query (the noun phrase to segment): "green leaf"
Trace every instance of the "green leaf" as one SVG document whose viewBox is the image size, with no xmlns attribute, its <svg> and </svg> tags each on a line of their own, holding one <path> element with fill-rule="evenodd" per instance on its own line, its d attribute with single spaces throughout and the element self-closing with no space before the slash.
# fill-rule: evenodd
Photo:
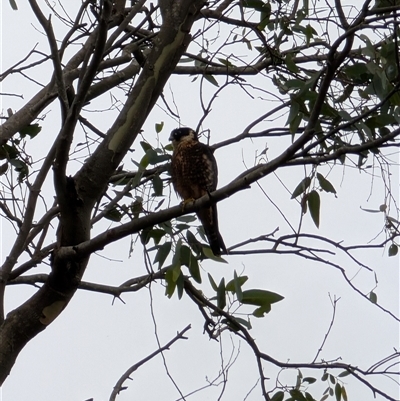
<svg viewBox="0 0 400 401">
<path fill-rule="evenodd" d="M 9 0 L 9 2 L 13 10 L 18 10 L 17 4 L 16 4 L 15 0 Z"/>
<path fill-rule="evenodd" d="M 6 173 L 8 169 L 8 162 L 6 162 L 0 166 L 0 175 L 2 175 Z"/>
<path fill-rule="evenodd" d="M 19 153 L 18 149 L 14 146 L 11 146 L 7 144 L 4 144 L 0 149 L 0 153 L 1 159 L 6 159 L 4 158 L 12 159 L 16 159 L 19 154 Z"/>
<path fill-rule="evenodd" d="M 238 324 L 242 325 L 248 329 L 249 331 L 252 327 L 251 324 L 249 320 L 246 320 L 242 318 L 237 317 L 233 317 L 233 318 Z"/>
<path fill-rule="evenodd" d="M 170 242 L 166 242 L 160 246 L 159 247 L 153 263 L 157 263 L 158 261 L 159 265 L 158 268 L 161 269 L 161 268 L 165 262 L 165 261 L 169 254 L 171 250 L 172 243 Z"/>
<path fill-rule="evenodd" d="M 242 42 L 246 44 L 249 51 L 250 50 L 251 52 L 252 48 L 252 45 L 250 40 L 248 39 L 246 38 L 248 37 L 242 37 Z"/>
<path fill-rule="evenodd" d="M 334 103 L 342 103 L 348 99 L 352 93 L 354 89 L 354 84 L 349 84 L 347 85 L 346 85 L 343 91 L 339 97 L 333 99 Z"/>
<path fill-rule="evenodd" d="M 230 67 L 234 66 L 233 65 L 229 60 L 230 59 L 217 58 L 218 61 L 225 66 Z"/>
<path fill-rule="evenodd" d="M 268 24 L 270 20 L 271 10 L 271 5 L 268 1 L 268 3 L 264 3 L 262 10 L 260 12 L 260 22 L 258 26 L 258 30 L 263 31 Z"/>
<path fill-rule="evenodd" d="M 306 377 L 301 381 L 311 384 L 317 381 L 318 380 L 312 377 Z"/>
<path fill-rule="evenodd" d="M 300 389 L 300 388 L 302 381 L 303 376 L 301 371 L 299 369 L 298 372 L 296 380 L 295 389 Z"/>
<path fill-rule="evenodd" d="M 290 89 L 303 89 L 305 85 L 305 83 L 303 80 L 299 79 L 295 78 L 297 79 L 292 79 L 285 82 L 285 86 Z"/>
<path fill-rule="evenodd" d="M 0 160 L 3 160 L 7 158 L 8 157 L 8 153 L 4 146 L 1 146 L 0 149 Z"/>
<path fill-rule="evenodd" d="M 165 230 L 161 229 L 152 229 L 151 231 L 150 229 L 149 235 L 148 233 L 149 238 L 153 238 L 155 244 L 157 245 L 160 241 L 162 237 L 166 235 L 166 234 Z"/>
<path fill-rule="evenodd" d="M 342 372 L 337 376 L 340 377 L 345 377 L 351 374 L 351 372 L 347 370 L 346 370 Z"/>
<path fill-rule="evenodd" d="M 397 255 L 398 251 L 398 247 L 397 245 L 393 243 L 389 248 L 388 253 L 388 255 L 389 257 Z"/>
<path fill-rule="evenodd" d="M 163 121 L 159 123 L 154 124 L 156 125 L 155 126 L 156 133 L 160 133 L 162 130 L 164 126 L 164 122 Z"/>
<path fill-rule="evenodd" d="M 373 75 L 368 69 L 366 64 L 364 63 L 355 63 L 355 64 L 348 66 L 343 69 L 343 71 L 349 78 L 354 84 L 356 84 L 360 85 L 369 83 L 373 77 Z"/>
<path fill-rule="evenodd" d="M 307 401 L 317 401 L 307 392 L 305 392 L 305 397 Z"/>
<path fill-rule="evenodd" d="M 383 212 L 381 210 L 367 209 L 360 207 L 360 209 L 369 213 L 379 213 Z"/>
<path fill-rule="evenodd" d="M 375 47 L 374 47 L 369 38 L 369 37 L 363 34 L 362 34 L 358 37 L 366 43 L 366 48 L 362 49 L 362 53 L 372 59 L 375 59 L 376 53 Z"/>
<path fill-rule="evenodd" d="M 365 74 L 369 73 L 366 63 L 364 63 L 358 62 L 360 63 L 355 63 L 351 65 L 349 65 L 343 68 L 343 72 L 350 78 L 356 78 L 363 74 Z"/>
<path fill-rule="evenodd" d="M 236 269 L 234 272 L 234 283 L 235 291 L 238 301 L 241 302 L 243 298 L 243 295 L 241 287 L 242 286 L 242 282 L 240 281 L 244 281 L 239 279 L 241 278 L 237 276 Z M 245 282 L 247 280 L 246 278 Z"/>
<path fill-rule="evenodd" d="M 400 223 L 398 220 L 390 216 L 386 216 L 386 217 L 388 221 L 397 225 L 399 225 Z M 380 210 L 382 211 L 381 207 L 380 205 Z"/>
<path fill-rule="evenodd" d="M 142 244 L 145 245 L 149 242 L 150 238 L 150 232 L 152 229 L 152 227 L 147 227 L 143 229 L 140 234 L 140 239 Z"/>
<path fill-rule="evenodd" d="M 266 7 L 268 3 L 264 3 L 264 1 L 260 0 L 243 0 L 243 7 L 250 8 L 251 8 L 257 11 L 263 11 Z"/>
<path fill-rule="evenodd" d="M 194 280 L 198 283 L 200 283 L 202 282 L 199 265 L 197 260 L 195 256 L 194 256 L 192 252 L 190 255 L 190 260 L 189 271 Z"/>
<path fill-rule="evenodd" d="M 296 197 L 305 192 L 308 187 L 310 186 L 311 182 L 311 178 L 309 177 L 305 177 L 297 186 L 293 192 L 291 198 L 292 199 L 296 198 Z"/>
<path fill-rule="evenodd" d="M 379 133 L 381 137 L 383 137 L 389 134 L 390 134 L 390 130 L 386 127 L 380 127 L 378 130 Z"/>
<path fill-rule="evenodd" d="M 386 81 L 387 81 L 386 77 L 382 77 L 379 73 L 375 73 L 372 80 L 374 92 L 382 102 L 388 93 L 388 92 L 386 88 Z"/>
<path fill-rule="evenodd" d="M 332 384 L 335 384 L 336 382 L 336 381 L 335 377 L 331 374 L 329 374 L 329 378 Z"/>
<path fill-rule="evenodd" d="M 341 394 L 344 401 L 348 401 L 347 393 L 344 386 L 342 386 L 341 389 Z"/>
<path fill-rule="evenodd" d="M 289 132 L 294 135 L 299 127 L 301 122 L 302 122 L 304 115 L 302 112 L 299 112 L 289 125 Z"/>
<path fill-rule="evenodd" d="M 202 251 L 207 259 L 210 259 L 215 261 L 224 263 L 228 263 L 227 261 L 220 256 L 215 256 L 209 246 L 202 246 Z"/>
<path fill-rule="evenodd" d="M 372 303 L 377 304 L 377 297 L 376 292 L 375 294 L 372 290 L 369 295 L 369 299 Z"/>
<path fill-rule="evenodd" d="M 153 148 L 148 142 L 142 141 L 141 140 L 140 144 L 142 148 L 144 151 L 145 152 L 149 151 L 147 150 L 152 150 Z"/>
<path fill-rule="evenodd" d="M 167 154 L 158 154 L 156 150 L 152 149 L 148 149 L 146 152 L 147 160 L 149 164 L 154 165 L 161 163 L 165 161 L 170 160 L 171 156 Z"/>
<path fill-rule="evenodd" d="M 293 399 L 297 401 L 306 401 L 305 397 L 302 394 L 298 389 L 293 389 L 289 392 Z"/>
<path fill-rule="evenodd" d="M 134 181 L 136 181 L 136 176 L 138 176 L 141 171 L 143 176 L 143 172 L 149 164 L 149 159 L 147 154 L 145 154 L 142 158 L 139 165 L 139 170 L 138 174 L 135 175 Z M 139 180 L 140 182 L 140 179 Z"/>
<path fill-rule="evenodd" d="M 213 76 L 209 74 L 204 74 L 204 78 L 213 85 L 217 87 L 219 87 L 219 85 L 217 81 L 214 76 Z"/>
<path fill-rule="evenodd" d="M 294 121 L 296 117 L 297 117 L 299 113 L 300 107 L 299 103 L 295 101 L 292 101 L 288 118 L 285 125 L 287 125 Z"/>
<path fill-rule="evenodd" d="M 223 309 L 225 308 L 226 304 L 226 297 L 225 280 L 226 279 L 222 278 L 218 287 L 217 292 L 217 304 L 218 308 Z"/>
<path fill-rule="evenodd" d="M 241 286 L 248 280 L 248 276 L 241 276 L 237 277 L 237 280 L 235 280 L 235 277 L 232 281 L 231 279 L 226 286 L 226 290 L 231 292 L 234 293 L 235 293 L 236 290 L 235 289 L 236 284 L 234 283 L 236 282 Z M 236 275 L 236 270 L 235 273 Z"/>
<path fill-rule="evenodd" d="M 307 6 L 304 10 L 302 9 L 298 10 L 296 14 L 296 17 L 295 24 L 298 25 L 303 21 L 308 13 L 308 5 Z M 307 1 L 308 4 L 308 1 L 309 0 L 303 0 L 305 1 L 303 2 Z M 306 12 L 303 11 L 307 10 Z"/>
<path fill-rule="evenodd" d="M 263 306 L 267 304 L 272 304 L 280 301 L 284 299 L 284 297 L 276 293 L 265 290 L 259 289 L 252 289 L 250 290 L 246 290 L 241 293 L 243 297 L 241 302 L 244 304 L 249 304 L 259 306 Z"/>
<path fill-rule="evenodd" d="M 308 208 L 309 208 L 311 216 L 317 228 L 319 228 L 320 218 L 320 197 L 317 191 L 313 190 L 308 194 L 307 199 Z"/>
<path fill-rule="evenodd" d="M 163 182 L 159 175 L 156 175 L 152 180 L 153 187 L 154 191 L 154 196 L 162 196 L 163 194 Z"/>
<path fill-rule="evenodd" d="M 192 222 L 196 220 L 196 217 L 193 215 L 183 215 L 185 216 L 180 216 L 176 218 L 176 220 L 181 222 L 188 223 Z"/>
<path fill-rule="evenodd" d="M 332 184 L 321 174 L 319 173 L 317 173 L 317 178 L 322 189 L 326 192 L 330 192 L 336 194 L 336 191 Z"/>
<path fill-rule="evenodd" d="M 113 207 L 113 208 L 107 211 L 104 216 L 107 219 L 112 221 L 119 222 L 121 219 L 123 215 L 122 214 L 116 207 Z"/>
<path fill-rule="evenodd" d="M 10 159 L 9 161 L 11 165 L 15 167 L 17 169 L 21 169 L 25 164 L 25 163 L 18 159 Z"/>
<path fill-rule="evenodd" d="M 175 248 L 175 252 L 173 256 L 172 265 L 175 266 L 180 266 L 181 257 L 180 256 L 181 249 L 182 245 L 182 239 L 179 239 L 176 244 Z"/>
<path fill-rule="evenodd" d="M 297 94 L 298 98 L 302 97 L 305 101 L 306 100 L 308 96 L 312 95 L 313 91 L 311 89 L 315 86 L 316 80 L 317 82 L 320 78 L 320 74 L 319 72 L 315 72 L 310 74 L 310 78 L 306 81 L 304 86 L 303 87 Z"/>
<path fill-rule="evenodd" d="M 375 116 L 371 117 L 365 121 L 366 125 L 371 129 L 384 127 L 388 125 L 397 125 L 397 122 L 395 118 L 392 114 L 380 114 Z"/>
<path fill-rule="evenodd" d="M 42 129 L 40 125 L 36 123 L 35 124 L 31 124 L 21 129 L 19 132 L 22 138 L 29 136 L 31 139 L 35 137 L 41 130 Z"/>
<path fill-rule="evenodd" d="M 293 60 L 293 56 L 289 53 L 288 53 L 285 58 L 285 63 L 289 71 L 295 73 L 299 72 L 299 69 Z"/>
<path fill-rule="evenodd" d="M 313 27 L 309 24 L 307 24 L 304 32 L 306 36 L 306 41 L 308 46 L 310 43 L 311 38 L 315 35 L 317 35 L 317 33 Z"/>
<path fill-rule="evenodd" d="M 191 227 L 187 224 L 180 223 L 182 224 L 177 224 L 175 227 L 178 231 L 179 232 L 189 229 Z"/>
<path fill-rule="evenodd" d="M 352 120 L 352 117 L 349 113 L 344 110 L 340 110 L 339 112 L 339 116 L 346 121 L 348 121 Z"/>
<path fill-rule="evenodd" d="M 176 286 L 178 295 L 178 299 L 181 299 L 183 295 L 184 289 L 184 276 L 181 271 L 176 282 Z"/>
<path fill-rule="evenodd" d="M 196 258 L 192 253 L 189 247 L 185 245 L 182 245 L 181 250 L 181 255 L 180 259 L 181 263 L 182 264 L 188 267 L 190 272 L 192 276 L 196 282 L 201 283 L 201 278 L 199 266 Z"/>
<path fill-rule="evenodd" d="M 168 269 L 165 275 L 166 286 L 165 293 L 169 298 L 171 298 L 175 290 L 176 286 L 176 282 L 177 281 L 173 280 L 173 273 L 172 269 Z"/>
<path fill-rule="evenodd" d="M 167 284 L 166 289 L 166 294 L 170 299 L 178 285 L 178 295 L 179 299 L 182 297 L 184 281 L 184 277 L 181 271 L 181 267 L 179 263 L 175 264 L 173 259 L 173 264 L 169 268 L 166 273 L 165 278 Z M 175 260 L 175 254 L 174 257 Z"/>
<path fill-rule="evenodd" d="M 177 264 L 172 266 L 171 270 L 172 272 L 172 278 L 176 283 L 179 278 L 181 274 L 182 275 L 181 269 L 181 265 L 179 263 Z"/>
<path fill-rule="evenodd" d="M 143 212 L 143 199 L 139 197 L 137 197 L 137 199 L 130 205 L 130 209 L 133 215 L 133 218 L 138 218 L 141 212 Z"/>
<path fill-rule="evenodd" d="M 266 304 L 264 305 L 259 307 L 254 310 L 252 314 L 256 317 L 258 318 L 262 318 L 263 316 L 271 311 L 271 304 Z"/>
<path fill-rule="evenodd" d="M 336 383 L 335 388 L 335 393 L 336 401 L 340 401 L 341 399 L 341 394 L 342 396 L 341 389 L 341 385 L 338 383 Z"/>
<path fill-rule="evenodd" d="M 133 189 L 139 185 L 144 173 L 145 169 L 146 166 L 142 167 L 144 166 L 139 165 L 139 169 L 137 173 L 134 176 L 131 184 Z M 142 162 L 144 158 L 148 158 L 146 156 L 146 154 L 142 160 Z"/>
<path fill-rule="evenodd" d="M 192 232 L 188 230 L 186 233 L 186 238 L 189 245 L 197 255 L 200 255 L 202 251 L 202 245 L 197 239 Z"/>
<path fill-rule="evenodd" d="M 209 283 L 210 281 L 211 286 L 213 289 L 213 290 L 217 292 L 218 288 L 218 287 L 213 278 L 210 274 L 211 273 L 208 273 Z"/>
<path fill-rule="evenodd" d="M 271 401 L 283 401 L 284 396 L 284 392 L 280 391 L 278 391 L 278 392 L 274 394 L 271 398 Z"/>
</svg>

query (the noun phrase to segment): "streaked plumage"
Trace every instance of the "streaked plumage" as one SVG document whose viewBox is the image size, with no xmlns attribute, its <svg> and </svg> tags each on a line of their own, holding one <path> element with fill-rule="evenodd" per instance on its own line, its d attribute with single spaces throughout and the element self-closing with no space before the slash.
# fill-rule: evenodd
<svg viewBox="0 0 400 401">
<path fill-rule="evenodd" d="M 218 171 L 215 158 L 210 148 L 199 141 L 196 133 L 191 128 L 179 128 L 172 131 L 170 138 L 174 149 L 172 158 L 171 169 L 172 182 L 175 189 L 179 196 L 185 201 L 196 199 L 216 190 L 218 177 Z M 227 253 L 226 248 L 218 228 L 218 220 L 216 203 L 211 206 L 203 208 L 196 213 L 203 226 L 212 251 L 216 255 L 221 255 L 221 253 Z"/>
</svg>

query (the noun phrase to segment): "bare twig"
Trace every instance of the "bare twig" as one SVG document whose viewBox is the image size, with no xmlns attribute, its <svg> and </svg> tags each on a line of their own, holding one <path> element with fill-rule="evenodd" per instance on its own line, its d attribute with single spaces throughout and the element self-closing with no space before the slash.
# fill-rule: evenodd
<svg viewBox="0 0 400 401">
<path fill-rule="evenodd" d="M 149 361 L 159 354 L 165 352 L 163 351 L 169 350 L 172 345 L 177 341 L 181 339 L 187 339 L 185 334 L 191 327 L 191 325 L 187 325 L 182 331 L 178 332 L 176 336 L 170 341 L 166 344 L 143 359 L 130 367 L 120 378 L 117 382 L 110 396 L 109 401 L 115 401 L 117 396 L 122 390 L 127 389 L 124 386 L 124 382 L 130 378 L 131 374 L 137 370 L 141 366 Z"/>
<path fill-rule="evenodd" d="M 333 301 L 332 299 L 330 295 L 329 295 L 331 302 L 333 310 L 332 311 L 332 315 L 330 323 L 327 332 L 326 332 L 323 340 L 321 345 L 318 350 L 312 362 L 312 364 L 316 362 L 320 354 L 321 353 L 330 333 L 333 326 L 335 319 L 337 302 L 341 299 L 336 299 L 336 297 L 333 298 Z"/>
</svg>

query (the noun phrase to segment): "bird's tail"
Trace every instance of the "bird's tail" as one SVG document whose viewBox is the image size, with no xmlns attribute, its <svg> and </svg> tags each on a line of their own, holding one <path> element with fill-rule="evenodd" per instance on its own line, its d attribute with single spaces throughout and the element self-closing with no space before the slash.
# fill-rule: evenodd
<svg viewBox="0 0 400 401">
<path fill-rule="evenodd" d="M 198 217 L 202 224 L 211 249 L 215 256 L 219 256 L 222 254 L 227 254 L 227 250 L 222 237 L 219 231 L 218 224 L 217 209 L 215 204 L 209 207 L 202 209 L 197 213 Z"/>
</svg>

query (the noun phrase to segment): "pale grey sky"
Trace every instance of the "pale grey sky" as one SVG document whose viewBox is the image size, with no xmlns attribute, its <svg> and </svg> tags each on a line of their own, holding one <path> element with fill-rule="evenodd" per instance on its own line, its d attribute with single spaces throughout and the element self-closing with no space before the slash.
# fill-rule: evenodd
<svg viewBox="0 0 400 401">
<path fill-rule="evenodd" d="M 250 392 L 258 377 L 256 362 L 249 347 L 227 331 L 222 334 L 220 343 L 210 340 L 203 332 L 203 317 L 186 296 L 178 302 L 176 294 L 169 300 L 164 295 L 164 287 L 158 283 L 136 293 L 123 295 L 124 304 L 105 295 L 79 291 L 67 308 L 50 327 L 31 341 L 21 353 L 1 393 L 2 401 L 82 401 L 92 397 L 96 401 L 107 400 L 117 380 L 127 368 L 157 349 L 154 333 L 153 311 L 161 344 L 166 343 L 188 324 L 192 325 L 188 340 L 175 343 L 165 355 L 169 371 L 184 394 L 204 386 L 219 374 L 222 354 L 224 363 L 238 356 L 230 371 L 225 399 L 241 400 Z M 212 296 L 206 273 L 210 272 L 216 280 L 233 278 L 233 270 L 250 276 L 246 288 L 263 288 L 282 294 L 286 299 L 272 307 L 271 313 L 263 319 L 252 318 L 252 334 L 262 351 L 284 362 L 310 362 L 318 350 L 331 321 L 332 309 L 330 298 L 339 298 L 334 325 L 320 357 L 329 361 L 337 358 L 366 369 L 372 364 L 392 353 L 399 344 L 399 323 L 351 289 L 336 268 L 294 257 L 269 255 L 227 256 L 228 265 L 204 261 L 202 290 Z M 331 238 L 346 245 L 368 243 L 381 231 L 384 223 L 383 213 L 367 213 L 360 208 L 378 209 L 385 200 L 385 191 L 379 178 L 337 165 L 328 177 L 337 190 L 337 199 L 331 194 L 321 193 L 321 226 L 317 231 L 308 213 L 304 218 L 303 231 Z M 291 232 L 280 214 L 255 183 L 251 188 L 219 203 L 220 230 L 228 247 L 252 237 L 272 232 L 279 226 L 276 236 Z M 211 130 L 211 144 L 239 134 L 252 121 L 278 103 L 244 96 L 240 89 L 233 86 L 219 96 L 203 126 Z M 38 50 L 48 52 L 48 47 L 26 3 L 18 1 L 19 11 L 12 11 L 7 1 L 2 3 L 2 71 L 22 58 L 39 41 Z M 106 248 L 100 255 L 92 257 L 84 281 L 117 285 L 144 272 L 141 244 L 137 243 L 132 257 L 128 258 L 130 244 L 128 239 Z M 126 383 L 129 387 L 116 400 L 177 400 L 179 395 L 166 375 L 161 356 L 157 357 L 132 375 L 133 380 Z M 287 140 L 262 138 L 217 150 L 215 154 L 220 170 L 220 186 L 227 184 L 245 169 L 242 160 L 251 168 L 256 153 L 268 146 L 268 157 L 272 158 L 287 144 Z M 376 289 L 379 304 L 399 317 L 399 269 L 397 257 L 389 258 L 386 251 L 357 251 L 358 257 L 376 271 L 379 283 Z M 165 86 L 165 95 L 170 101 L 172 92 L 184 125 L 195 127 L 203 113 L 199 106 L 199 80 L 192 83 L 192 77 L 177 76 Z M 293 224 L 297 225 L 301 208 L 275 176 L 271 174 L 258 183 Z M 37 91 L 37 87 L 16 74 L 3 83 L 2 92 L 23 94 L 24 98 L 2 97 L 1 110 L 4 115 L 8 108 L 16 110 Z M 358 267 L 346 256 L 339 252 L 326 257 L 345 268 L 354 285 L 367 293 L 374 288 L 374 274 Z M 48 108 L 42 132 L 27 145 L 36 154 L 43 154 L 47 138 L 52 139 L 58 129 L 58 105 L 55 101 Z M 170 130 L 178 124 L 156 106 L 144 127 L 144 137 L 156 146 L 155 123 L 164 121 L 165 126 L 159 137 L 163 144 L 167 143 Z M 15 286 L 7 289 L 6 305 L 9 311 L 34 292 L 34 288 Z M 277 175 L 291 192 L 304 176 L 304 168 L 281 169 Z M 349 400 L 374 400 L 370 390 L 345 377 Z M 6 257 L 13 238 L 7 222 L 3 222 L 1 234 L 1 259 Z M 115 115 L 112 111 L 90 116 L 103 131 L 107 131 Z M 215 386 L 191 396 L 190 400 L 217 399 L 222 386 Z M 318 382 L 310 387 L 310 393 L 318 398 L 326 387 L 319 382 L 323 371 L 304 371 L 304 376 L 316 376 Z M 265 363 L 265 374 L 272 379 L 267 387 L 272 388 L 278 370 Z M 393 195 L 398 195 L 398 170 L 392 169 Z M 38 68 L 35 78 L 47 83 L 49 71 Z M 279 121 L 266 121 L 260 125 L 259 130 L 285 123 L 284 117 Z M 385 390 L 395 395 L 397 384 L 384 379 Z M 294 384 L 295 373 L 284 371 L 279 377 Z M 258 384 L 247 399 L 261 400 Z M 204 94 L 208 96 L 216 89 L 205 81 Z M 131 157 L 138 161 L 142 154 L 138 144 Z M 50 191 L 43 194 L 50 203 L 53 195 Z M 321 243 L 311 240 L 310 245 L 322 247 Z M 328 168 L 321 168 L 320 172 L 328 175 Z M 36 270 L 47 272 L 46 265 Z M 107 108 L 109 104 L 106 98 L 102 107 Z M 178 204 L 174 194 L 171 203 Z M 248 81 L 257 84 L 257 77 Z M 398 155 L 391 158 L 398 163 Z"/>
</svg>

